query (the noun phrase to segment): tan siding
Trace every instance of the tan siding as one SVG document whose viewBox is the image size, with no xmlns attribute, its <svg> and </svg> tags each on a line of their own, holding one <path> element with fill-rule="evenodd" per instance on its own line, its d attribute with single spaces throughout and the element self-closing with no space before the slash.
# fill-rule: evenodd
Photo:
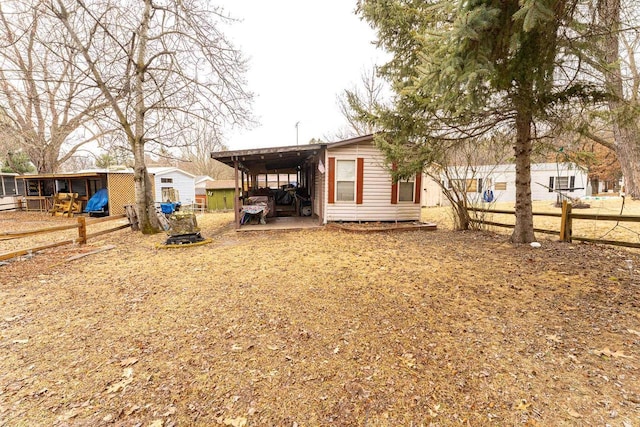
<svg viewBox="0 0 640 427">
<path fill-rule="evenodd" d="M 339 159 L 355 159 L 359 157 L 364 157 L 364 170 L 363 203 L 359 206 L 355 202 L 343 203 L 325 204 L 326 211 L 325 222 L 334 221 L 399 221 L 420 220 L 420 204 L 402 202 L 394 205 L 391 204 L 391 178 L 385 166 L 384 157 L 381 152 L 370 143 L 359 143 L 327 150 L 326 158 L 330 156 Z M 324 182 L 324 188 L 326 192 L 328 186 Z"/>
</svg>

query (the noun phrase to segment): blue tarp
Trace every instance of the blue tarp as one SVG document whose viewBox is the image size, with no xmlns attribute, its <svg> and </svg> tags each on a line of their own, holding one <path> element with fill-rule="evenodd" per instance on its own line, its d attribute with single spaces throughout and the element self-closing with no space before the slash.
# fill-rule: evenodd
<svg viewBox="0 0 640 427">
<path fill-rule="evenodd" d="M 91 197 L 86 206 L 85 212 L 97 212 L 103 210 L 107 206 L 108 202 L 108 192 L 105 188 L 99 190 Z"/>
</svg>

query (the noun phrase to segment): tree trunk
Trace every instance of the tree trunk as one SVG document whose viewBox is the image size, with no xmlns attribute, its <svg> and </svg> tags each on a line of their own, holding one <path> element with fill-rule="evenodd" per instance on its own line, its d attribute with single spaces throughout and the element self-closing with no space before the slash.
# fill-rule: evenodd
<svg viewBox="0 0 640 427">
<path fill-rule="evenodd" d="M 140 229 L 143 234 L 150 234 L 157 233 L 160 229 L 156 215 L 154 203 L 154 198 L 152 190 L 152 184 L 148 174 L 146 166 L 144 162 L 144 145 L 141 143 L 136 143 L 134 150 L 134 173 L 135 191 L 136 207 Z"/>
<path fill-rule="evenodd" d="M 532 115 L 525 111 L 518 111 L 516 118 L 516 143 L 514 148 L 515 152 L 516 186 L 515 221 L 515 226 L 511 238 L 512 243 L 529 243 L 535 241 L 533 229 L 532 200 L 531 202 L 531 156 L 532 148 L 531 133 Z"/>
<path fill-rule="evenodd" d="M 136 61 L 136 71 L 134 87 L 135 99 L 135 117 L 133 141 L 130 141 L 133 150 L 134 160 L 134 175 L 137 213 L 142 234 L 153 234 L 161 230 L 156 216 L 151 182 L 147 172 L 144 147 L 145 143 L 145 121 L 144 117 L 146 110 L 144 98 L 144 80 L 149 24 L 151 13 L 151 0 L 145 0 L 145 7 L 141 23 L 139 35 L 139 42 Z"/>
<path fill-rule="evenodd" d="M 608 104 L 612 117 L 615 151 L 624 179 L 625 193 L 636 199 L 640 198 L 640 134 L 633 108 L 624 98 L 624 94 L 619 51 L 620 17 L 620 0 L 603 0 L 599 2 L 598 12 L 605 34 L 602 46 L 605 64 L 604 75 L 607 88 L 613 97 Z"/>
</svg>

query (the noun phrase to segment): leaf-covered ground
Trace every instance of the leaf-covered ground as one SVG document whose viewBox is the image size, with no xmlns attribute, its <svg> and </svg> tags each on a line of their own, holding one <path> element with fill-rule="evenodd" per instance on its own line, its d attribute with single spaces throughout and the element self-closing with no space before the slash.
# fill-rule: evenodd
<svg viewBox="0 0 640 427">
<path fill-rule="evenodd" d="M 198 217 L 205 236 L 214 238 L 211 244 L 191 248 L 156 249 L 166 236 L 145 236 L 125 230 L 90 240 L 88 246 L 51 249 L 0 267 L 0 425 L 143 426 L 225 425 L 274 426 L 564 425 L 637 426 L 640 419 L 640 259 L 636 253 L 605 247 L 542 241 L 542 248 L 509 244 L 505 236 L 475 232 L 425 231 L 355 234 L 332 229 L 261 233 L 236 233 L 227 226 L 230 215 L 210 214 Z M 68 262 L 68 257 L 113 244 L 113 249 Z M 29 223 L 0 215 L 0 230 Z"/>
</svg>

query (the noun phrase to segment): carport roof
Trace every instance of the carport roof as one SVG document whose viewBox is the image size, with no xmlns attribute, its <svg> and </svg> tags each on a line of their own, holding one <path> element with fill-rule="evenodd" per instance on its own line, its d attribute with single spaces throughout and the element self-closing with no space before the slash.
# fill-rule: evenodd
<svg viewBox="0 0 640 427">
<path fill-rule="evenodd" d="M 322 149 L 342 146 L 362 142 L 371 142 L 373 139 L 373 134 L 356 137 L 332 143 L 326 143 L 302 145 L 229 151 L 211 152 L 210 157 L 232 167 L 237 160 L 246 169 L 250 170 L 256 167 L 266 165 L 266 170 L 293 169 L 304 164 L 307 159 L 319 153 Z"/>
<path fill-rule="evenodd" d="M 275 170 L 294 169 L 304 164 L 307 159 L 319 153 L 326 144 L 310 144 L 299 146 L 275 147 L 243 150 L 211 152 L 211 158 L 233 167 L 236 160 L 247 169 L 252 169 L 255 167 L 265 165 L 267 170 Z"/>
</svg>

